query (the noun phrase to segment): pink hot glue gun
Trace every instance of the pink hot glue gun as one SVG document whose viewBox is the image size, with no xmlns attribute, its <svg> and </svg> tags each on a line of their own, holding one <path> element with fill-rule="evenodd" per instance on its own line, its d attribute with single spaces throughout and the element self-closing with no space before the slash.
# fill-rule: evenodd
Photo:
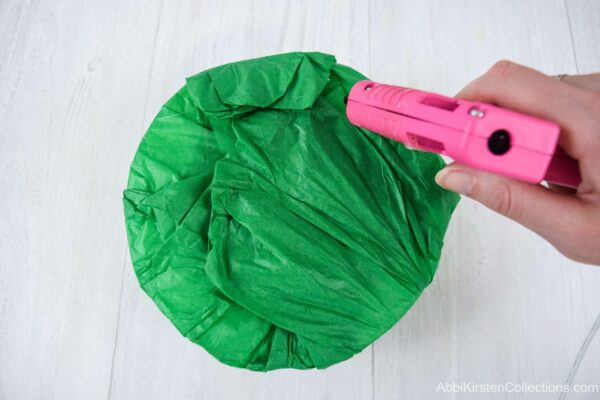
<svg viewBox="0 0 600 400">
<path fill-rule="evenodd" d="M 571 158 L 557 145 L 560 132 L 559 126 L 555 123 L 483 103 L 465 101 L 417 90 L 365 81 L 360 81 L 353 86 L 347 99 L 347 115 L 351 123 L 417 149 L 446 155 L 465 165 L 536 184 L 543 180 L 564 186 L 576 188 L 581 180 L 577 161 Z"/>
</svg>

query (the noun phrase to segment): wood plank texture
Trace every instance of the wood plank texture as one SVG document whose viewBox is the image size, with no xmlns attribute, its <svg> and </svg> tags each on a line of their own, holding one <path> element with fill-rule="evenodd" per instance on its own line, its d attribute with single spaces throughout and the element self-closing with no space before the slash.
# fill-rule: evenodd
<svg viewBox="0 0 600 400">
<path fill-rule="evenodd" d="M 600 269 L 568 261 L 536 235 L 469 200 L 462 200 L 451 223 L 438 275 L 410 312 L 376 343 L 351 360 L 322 371 L 279 371 L 263 374 L 222 366 L 201 348 L 183 339 L 139 288 L 128 255 L 121 200 L 131 159 L 142 135 L 161 105 L 184 84 L 184 77 L 225 62 L 289 51 L 324 51 L 378 81 L 422 88 L 451 95 L 501 58 L 511 59 L 551 74 L 600 71 L 600 5 L 596 0 L 366 1 L 225 0 L 221 1 L 47 1 L 0 0 L 0 399 L 359 399 L 509 398 L 506 394 L 496 396 L 435 392 L 439 382 L 514 383 L 563 383 L 582 341 L 600 309 Z M 598 338 L 591 345 L 574 383 L 600 383 L 600 342 Z M 516 393 L 509 399 L 554 398 L 556 396 Z M 572 399 L 594 398 L 589 395 L 568 396 Z"/>
<path fill-rule="evenodd" d="M 578 348 L 600 308 L 600 276 L 596 268 L 576 264 L 565 259 L 536 235 L 465 198 L 456 212 L 448 232 L 444 254 L 436 280 L 406 317 L 390 332 L 374 345 L 375 399 L 402 398 L 449 398 L 448 393 L 436 392 L 439 382 L 503 383 L 507 381 L 537 383 L 563 383 Z M 577 72 L 570 38 L 569 23 L 563 1 L 518 1 L 398 2 L 394 4 L 375 1 L 372 11 L 372 46 L 372 77 L 377 80 L 425 88 L 451 95 L 499 59 L 508 59 L 531 66 L 550 74 Z M 597 383 L 600 367 L 580 370 L 578 383 Z M 535 393 L 512 394 L 510 398 L 536 398 Z M 590 350 L 587 359 L 598 359 L 598 348 Z M 454 394 L 455 398 L 468 398 L 468 394 Z M 498 394 L 496 398 L 506 398 L 507 394 Z M 547 392 L 538 397 L 548 398 Z"/>
<path fill-rule="evenodd" d="M 322 5 L 320 1 L 282 3 L 278 1 L 260 2 L 223 2 L 216 4 L 185 1 L 174 6 L 164 7 L 160 20 L 149 88 L 147 126 L 160 107 L 171 94 L 185 83 L 183 78 L 213 66 L 232 61 L 294 50 L 333 52 L 340 62 L 367 66 L 368 43 L 361 36 L 368 28 L 368 10 L 357 1 L 353 7 L 340 7 L 333 3 Z M 367 349 L 359 356 L 325 371 L 301 371 L 287 370 L 264 374 L 230 368 L 219 364 L 201 348 L 182 338 L 158 311 L 152 302 L 139 288 L 132 269 L 128 269 L 125 278 L 119 338 L 117 345 L 111 397 L 115 399 L 145 398 L 210 399 L 276 398 L 295 399 L 366 399 L 372 396 L 371 350 Z"/>
<path fill-rule="evenodd" d="M 2 1 L 1 5 L 0 78 L 0 398 L 5 399 L 62 399 L 107 398 L 118 320 L 119 300 L 124 268 L 129 269 L 120 195 L 137 139 L 131 133 L 142 129 L 143 99 L 147 90 L 153 35 L 159 10 L 157 3 L 147 2 L 143 9 L 119 2 L 100 4 L 78 1 L 42 2 Z"/>
</svg>

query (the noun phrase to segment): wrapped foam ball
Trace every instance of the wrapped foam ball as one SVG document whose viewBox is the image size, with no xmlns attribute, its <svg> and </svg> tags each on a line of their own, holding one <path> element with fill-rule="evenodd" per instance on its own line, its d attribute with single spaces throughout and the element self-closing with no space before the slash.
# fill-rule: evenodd
<svg viewBox="0 0 600 400">
<path fill-rule="evenodd" d="M 318 53 L 289 53 L 224 65 L 189 77 L 185 86 L 163 106 L 140 143 L 131 168 L 124 200 L 127 231 L 133 267 L 142 288 L 180 332 L 224 363 L 254 370 L 324 368 L 357 354 L 395 324 L 403 316 L 434 277 L 443 243 L 443 235 L 459 197 L 436 186 L 433 177 L 444 164 L 438 155 L 408 150 L 401 144 L 351 125 L 346 117 L 344 99 L 355 82 L 366 78 L 358 72 L 336 63 L 334 56 Z"/>
</svg>

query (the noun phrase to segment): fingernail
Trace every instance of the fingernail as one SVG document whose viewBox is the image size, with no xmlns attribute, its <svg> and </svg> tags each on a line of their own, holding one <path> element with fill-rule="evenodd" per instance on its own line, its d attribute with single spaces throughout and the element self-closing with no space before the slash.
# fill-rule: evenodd
<svg viewBox="0 0 600 400">
<path fill-rule="evenodd" d="M 462 194 L 467 195 L 471 192 L 474 182 L 474 177 L 470 174 L 457 168 L 447 167 L 438 172 L 435 177 L 435 180 L 437 184 L 446 189 L 452 191 Z"/>
</svg>

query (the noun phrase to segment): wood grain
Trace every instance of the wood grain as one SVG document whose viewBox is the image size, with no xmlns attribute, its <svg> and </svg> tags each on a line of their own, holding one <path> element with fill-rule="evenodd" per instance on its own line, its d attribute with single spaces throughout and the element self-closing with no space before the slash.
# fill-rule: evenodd
<svg viewBox="0 0 600 400">
<path fill-rule="evenodd" d="M 598 287 L 600 283 L 597 269 L 567 261 L 536 235 L 467 199 L 460 204 L 449 229 L 444 255 L 435 281 L 405 318 L 375 346 L 375 398 L 447 398 L 448 394 L 437 391 L 439 382 L 503 383 L 507 381 L 537 383 L 562 383 L 566 377 L 579 345 L 600 308 Z M 385 2 L 374 2 L 372 16 L 380 22 L 372 27 L 372 77 L 376 79 L 430 89 L 451 95 L 498 60 L 508 59 L 534 67 L 550 74 L 577 72 L 570 38 L 569 21 L 562 1 L 463 2 L 399 2 L 394 6 Z M 580 371 L 578 383 L 597 383 L 600 367 Z M 598 349 L 591 349 L 587 359 L 598 359 Z M 510 398 L 536 398 L 529 394 L 512 394 Z M 548 394 L 540 394 L 539 398 L 548 398 Z"/>
<path fill-rule="evenodd" d="M 0 399 L 62 399 L 107 398 L 117 328 L 120 293 L 124 268 L 129 269 L 120 198 L 132 153 L 137 145 L 135 133 L 142 130 L 143 99 L 147 89 L 153 34 L 159 10 L 156 3 L 147 2 L 144 8 L 114 2 L 101 5 L 76 1 L 40 2 L 2 1 L 1 28 L 6 34 L 0 35 L 0 97 L 0 267 Z"/>
<path fill-rule="evenodd" d="M 149 86 L 148 111 L 145 119 L 146 127 L 160 107 L 171 94 L 185 83 L 183 78 L 213 66 L 242 59 L 295 50 L 332 52 L 343 63 L 368 63 L 368 42 L 360 36 L 368 27 L 368 14 L 365 3 L 357 2 L 352 6 L 339 7 L 341 3 L 321 5 L 320 1 L 300 2 L 222 2 L 217 5 L 188 1 L 169 7 L 163 7 L 159 24 Z M 125 278 L 122 307 L 111 394 L 114 399 L 144 398 L 149 399 L 178 398 L 210 399 L 273 398 L 298 399 L 367 399 L 372 397 L 372 376 L 371 349 L 367 349 L 359 356 L 325 371 L 301 371 L 287 370 L 264 374 L 234 369 L 219 364 L 201 348 L 182 338 L 158 311 L 152 302 L 139 288 L 132 270 L 128 268 Z"/>
<path fill-rule="evenodd" d="M 589 0 L 566 1 L 567 11 L 577 73 L 584 74 L 600 71 L 600 49 L 597 44 L 596 38 L 600 37 L 600 5 L 597 1 Z M 596 316 L 600 311 L 600 302 L 599 293 L 600 277 L 588 268 L 576 268 L 570 277 L 572 287 L 571 294 L 574 311 L 571 316 L 573 323 L 577 328 L 574 345 L 577 349 L 584 340 L 586 334 L 591 327 Z M 574 384 L 596 383 L 600 381 L 600 337 L 596 337 L 588 348 L 587 353 L 580 366 Z M 590 397 L 584 394 L 568 396 L 569 399 L 584 399 Z M 594 238 L 588 238 L 585 240 L 594 240 Z"/>
<path fill-rule="evenodd" d="M 471 1 L 274 1 L 148 1 L 144 2 L 73 0 L 45 2 L 0 0 L 0 399 L 271 399 L 316 399 L 483 398 L 472 395 L 435 393 L 439 381 L 562 383 L 579 347 L 600 308 L 600 270 L 570 262 L 534 234 L 466 199 L 461 203 L 450 226 L 438 275 L 410 312 L 391 331 L 355 358 L 324 371 L 278 371 L 264 375 L 221 365 L 199 347 L 182 338 L 138 286 L 129 261 L 120 200 L 133 154 L 144 132 L 161 105 L 184 83 L 184 77 L 226 62 L 293 50 L 327 52 L 376 80 L 453 94 L 499 59 L 508 58 L 552 74 L 600 71 L 600 8 L 595 0 Z M 593 341 L 575 383 L 600 383 L 600 340 Z M 537 398 L 529 394 L 513 394 L 510 398 Z M 568 399 L 593 398 L 582 394 Z"/>
</svg>

